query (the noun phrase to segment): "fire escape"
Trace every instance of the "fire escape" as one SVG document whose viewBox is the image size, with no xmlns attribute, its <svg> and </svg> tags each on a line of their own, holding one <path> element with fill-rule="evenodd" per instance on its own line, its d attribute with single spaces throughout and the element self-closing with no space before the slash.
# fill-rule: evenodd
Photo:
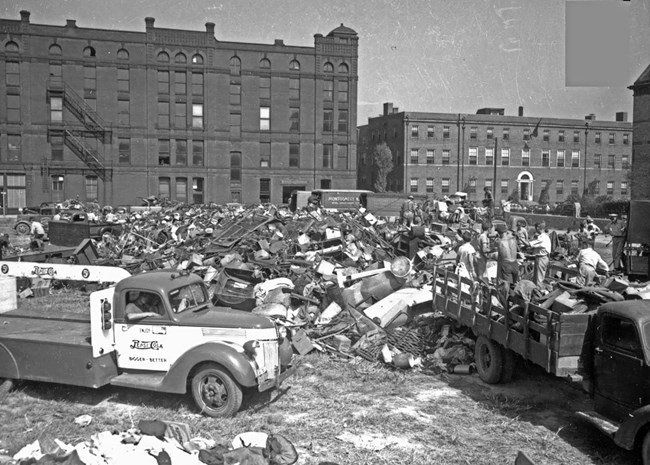
<svg viewBox="0 0 650 465">
<path fill-rule="evenodd" d="M 85 142 L 84 138 L 89 135 L 104 144 L 111 144 L 112 133 L 108 125 L 99 114 L 88 105 L 80 95 L 62 81 L 50 80 L 48 84 L 48 98 L 61 98 L 63 105 L 82 125 L 72 125 L 65 121 L 60 124 L 53 123 L 49 129 L 49 135 L 54 136 L 61 136 L 66 146 L 89 168 L 104 182 L 112 180 L 112 168 L 107 165 L 105 160 L 99 152 Z"/>
</svg>

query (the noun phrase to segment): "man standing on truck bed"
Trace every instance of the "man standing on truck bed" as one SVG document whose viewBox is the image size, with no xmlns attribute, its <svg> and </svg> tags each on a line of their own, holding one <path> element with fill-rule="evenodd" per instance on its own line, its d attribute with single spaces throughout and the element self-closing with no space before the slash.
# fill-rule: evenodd
<svg viewBox="0 0 650 465">
<path fill-rule="evenodd" d="M 534 240 L 530 241 L 530 247 L 534 249 L 535 263 L 534 276 L 533 280 L 536 286 L 540 287 L 544 280 L 549 261 L 549 256 L 551 252 L 551 239 L 545 231 L 546 226 L 545 222 L 539 222 L 535 223 L 536 237 Z"/>
<path fill-rule="evenodd" d="M 497 242 L 497 250 L 498 254 L 497 263 L 497 281 L 502 282 L 517 283 L 519 280 L 519 266 L 517 260 L 517 242 L 512 233 L 505 224 L 500 223 L 496 225 L 496 229 L 499 235 L 499 239 Z"/>
<path fill-rule="evenodd" d="M 609 215 L 611 223 L 606 227 L 606 231 L 612 236 L 612 248 L 613 270 L 619 270 L 623 269 L 623 255 L 626 233 L 626 225 L 624 221 L 619 221 L 617 214 L 614 213 Z"/>
<path fill-rule="evenodd" d="M 602 271 L 607 272 L 609 269 L 607 264 L 598 253 L 593 248 L 593 241 L 588 237 L 584 237 L 580 244 L 580 250 L 577 256 L 579 271 L 580 274 L 578 284 L 584 285 L 586 286 L 591 284 L 596 276 L 597 271 Z"/>
</svg>

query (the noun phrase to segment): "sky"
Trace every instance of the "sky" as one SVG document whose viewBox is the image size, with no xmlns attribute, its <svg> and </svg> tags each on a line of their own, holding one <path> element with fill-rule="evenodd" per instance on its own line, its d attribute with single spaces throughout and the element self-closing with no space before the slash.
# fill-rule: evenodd
<svg viewBox="0 0 650 465">
<path fill-rule="evenodd" d="M 358 125 L 366 124 L 369 117 L 381 115 L 383 102 L 391 102 L 402 111 L 454 113 L 475 113 L 477 109 L 487 107 L 505 108 L 506 115 L 515 115 L 522 105 L 526 116 L 539 117 L 581 118 L 593 112 L 599 120 L 614 120 L 616 112 L 627 112 L 632 121 L 632 93 L 628 88 L 650 63 L 650 0 L 364 0 L 44 0 L 5 0 L 0 8 L 3 19 L 20 19 L 19 10 L 31 11 L 31 23 L 63 25 L 67 19 L 75 19 L 78 27 L 145 31 L 144 17 L 155 17 L 155 26 L 204 31 L 206 22 L 215 22 L 215 35 L 218 40 L 270 44 L 281 38 L 288 45 L 313 47 L 316 32 L 325 35 L 342 23 L 356 31 L 359 37 Z M 578 17 L 567 13 L 567 4 L 616 4 L 616 15 L 605 15 L 605 23 L 594 20 L 603 18 L 603 14 Z M 575 68 L 589 75 L 589 63 L 597 67 L 592 74 L 607 77 L 598 87 L 575 79 Z M 565 66 L 567 46 L 576 43 L 576 38 L 583 42 L 578 54 L 571 48 L 569 67 Z"/>
</svg>

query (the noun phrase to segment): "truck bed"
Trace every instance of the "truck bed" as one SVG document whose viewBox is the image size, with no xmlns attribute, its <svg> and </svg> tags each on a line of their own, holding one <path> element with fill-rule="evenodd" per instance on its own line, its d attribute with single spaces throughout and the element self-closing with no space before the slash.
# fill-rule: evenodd
<svg viewBox="0 0 650 465">
<path fill-rule="evenodd" d="M 90 341 L 90 320 L 88 316 L 72 313 L 52 315 L 23 313 L 19 310 L 0 315 L 0 378 L 8 378 L 43 381 L 89 387 L 99 387 L 109 383 L 110 379 L 117 375 L 117 368 L 111 353 L 93 359 L 92 348 Z"/>
<path fill-rule="evenodd" d="M 447 316 L 472 329 L 475 334 L 485 336 L 557 376 L 567 376 L 578 373 L 581 357 L 588 352 L 585 339 L 592 315 L 588 313 L 580 314 L 559 313 L 525 301 L 516 297 L 508 297 L 505 303 L 495 304 L 499 299 L 496 289 L 459 276 L 445 268 L 439 267 L 434 272 L 435 280 L 433 288 L 433 307 Z"/>
</svg>

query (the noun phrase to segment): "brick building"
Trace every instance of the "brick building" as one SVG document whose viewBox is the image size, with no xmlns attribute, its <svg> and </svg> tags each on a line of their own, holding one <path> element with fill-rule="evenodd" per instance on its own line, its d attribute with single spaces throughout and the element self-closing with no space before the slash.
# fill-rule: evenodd
<svg viewBox="0 0 650 465">
<path fill-rule="evenodd" d="M 550 203 L 562 202 L 571 194 L 582 195 L 585 187 L 593 182 L 596 195 L 610 195 L 615 198 L 628 198 L 630 191 L 629 180 L 632 126 L 625 113 L 617 113 L 615 121 L 600 121 L 590 114 L 583 120 L 551 118 L 525 117 L 521 106 L 518 116 L 505 115 L 503 109 L 495 108 L 480 109 L 474 114 L 430 113 L 401 111 L 386 102 L 382 116 L 369 118 L 368 124 L 359 128 L 358 188 L 371 188 L 374 183 L 371 152 L 379 144 L 386 143 L 392 152 L 394 168 L 388 177 L 387 190 L 443 196 L 459 191 L 467 191 L 470 200 L 482 200 L 484 186 L 492 188 L 496 200 L 505 199 L 516 190 L 521 200 L 538 202 L 541 191 L 547 185 Z"/>
<path fill-rule="evenodd" d="M 138 203 L 138 197 L 160 196 L 186 202 L 284 202 L 293 189 L 356 188 L 356 123 L 358 40 L 356 32 L 342 25 L 325 36 L 315 33 L 313 47 L 287 46 L 280 39 L 269 45 L 216 40 L 214 23 L 206 23 L 205 32 L 154 27 L 154 18 L 145 18 L 145 32 L 81 28 L 72 19 L 64 26 L 31 24 L 29 11 L 22 11 L 20 20 L 0 19 L 0 90 L 0 185 L 6 190 L 8 210 L 27 205 L 73 198 L 113 205 Z"/>
<path fill-rule="evenodd" d="M 630 88 L 633 92 L 633 125 L 634 129 L 633 146 L 633 154 L 631 182 L 631 195 L 633 200 L 646 200 L 650 199 L 650 65 L 645 70 Z"/>
</svg>

